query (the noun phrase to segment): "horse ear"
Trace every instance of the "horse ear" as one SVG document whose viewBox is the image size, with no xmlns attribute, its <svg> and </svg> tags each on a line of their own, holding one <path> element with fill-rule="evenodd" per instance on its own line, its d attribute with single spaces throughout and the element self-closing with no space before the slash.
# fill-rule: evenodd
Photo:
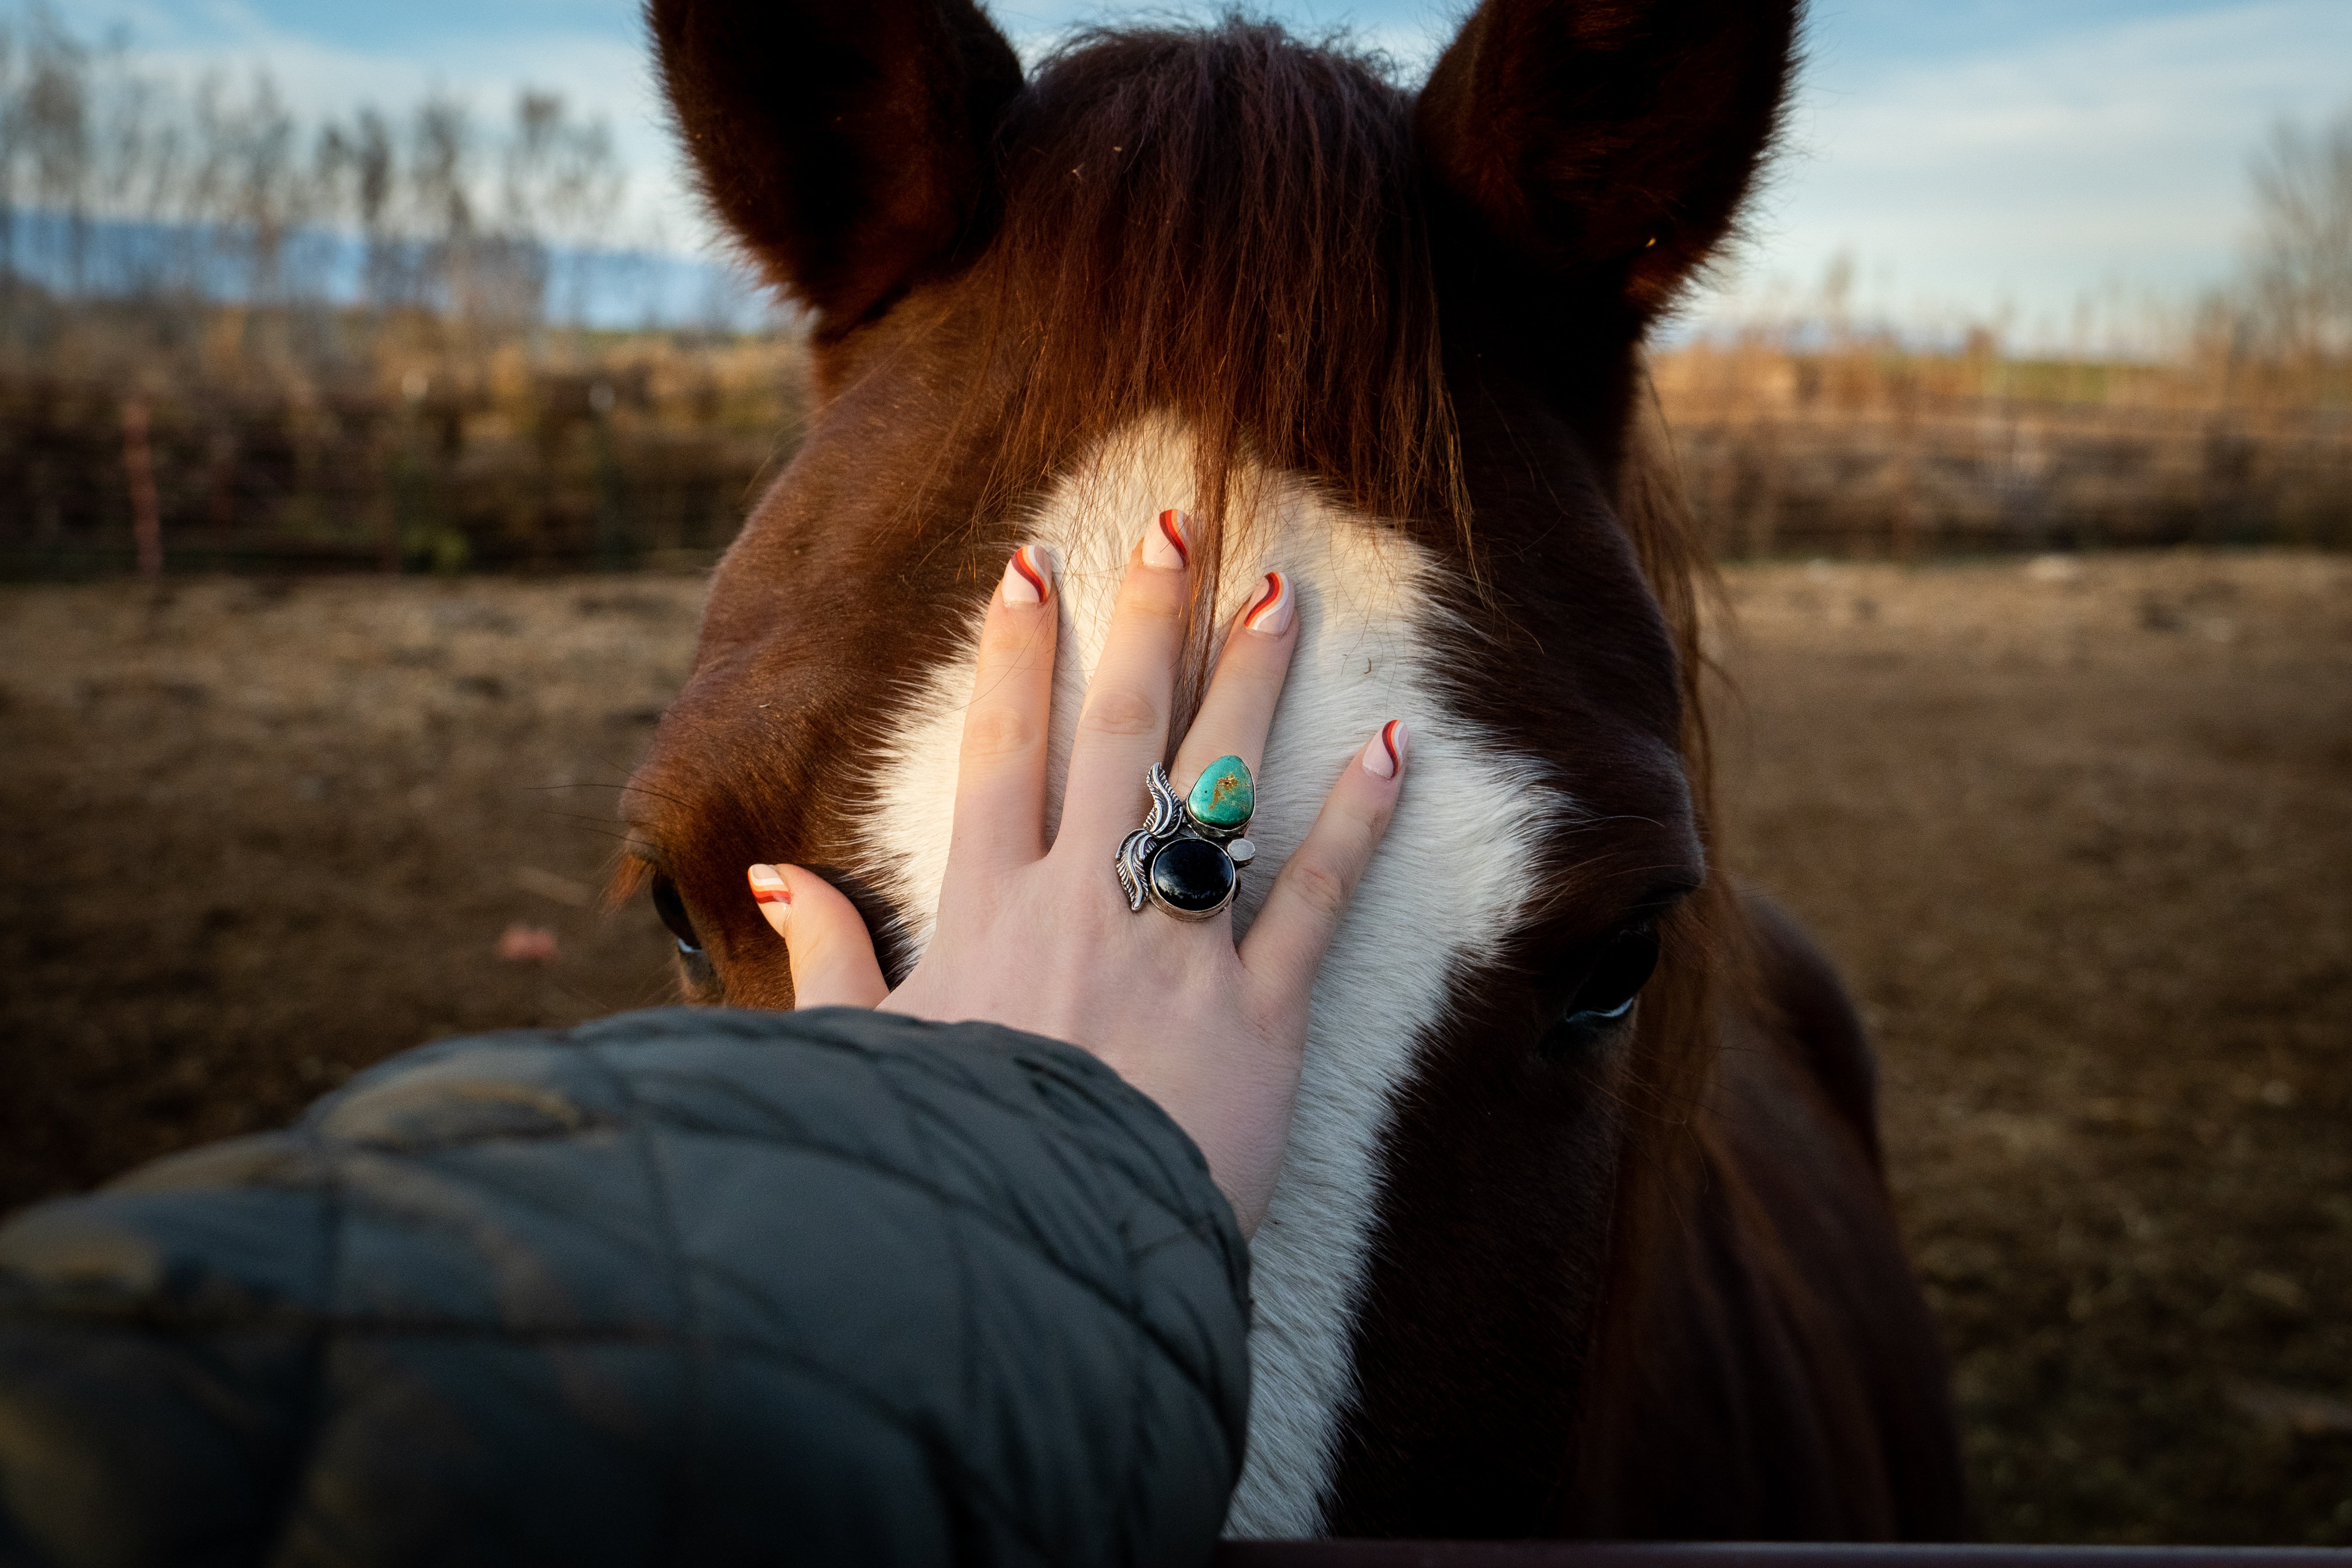
<svg viewBox="0 0 2352 1568">
<path fill-rule="evenodd" d="M 1416 108 L 1416 133 L 1433 181 L 1518 263 L 1553 279 L 1623 276 L 1629 303 L 1640 316 L 1655 312 L 1727 232 L 1775 131 L 1793 51 L 1798 0 L 1485 0 L 1435 66 Z"/>
<path fill-rule="evenodd" d="M 647 9 L 666 91 L 711 206 L 762 263 L 775 284 L 818 312 L 820 333 L 854 325 L 956 249 L 988 199 L 988 148 L 999 114 L 1022 86 L 1023 69 L 1012 47 L 971 0 L 651 0 Z"/>
</svg>

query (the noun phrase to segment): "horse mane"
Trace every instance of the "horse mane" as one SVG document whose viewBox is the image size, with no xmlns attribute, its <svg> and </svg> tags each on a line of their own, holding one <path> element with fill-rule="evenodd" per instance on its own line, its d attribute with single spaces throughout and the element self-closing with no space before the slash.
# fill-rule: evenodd
<svg viewBox="0 0 2352 1568">
<path fill-rule="evenodd" d="M 1617 513 L 1666 624 L 1675 648 L 1681 700 L 1681 750 L 1696 821 L 1711 868 L 1706 883 L 1684 902 L 1665 934 L 1660 978 L 1668 993 L 1687 988 L 1693 994 L 1654 1010 L 1646 994 L 1644 1010 L 1669 1014 L 1679 1049 L 1646 1051 L 1650 1091 L 1662 1110 L 1684 1121 L 1701 1096 L 1717 1038 L 1716 1014 L 1726 983 L 1745 989 L 1749 980 L 1744 921 L 1734 888 L 1720 863 L 1707 687 L 1723 674 L 1706 647 L 1705 626 L 1709 613 L 1724 607 L 1723 585 L 1713 555 L 1685 493 L 1664 416 L 1645 369 L 1636 375 L 1615 501 Z"/>
<path fill-rule="evenodd" d="M 1801 1311 L 1811 1300 L 1764 1207 L 1735 1163 L 1712 1100 L 1729 1014 L 1765 1016 L 1769 1010 L 1750 918 L 1721 861 L 1706 688 L 1726 679 L 1705 645 L 1706 618 L 1727 605 L 1720 575 L 1684 489 L 1664 415 L 1645 368 L 1636 375 L 1616 500 L 1618 514 L 1664 617 L 1676 651 L 1682 701 L 1681 752 L 1710 873 L 1664 925 L 1660 968 L 1644 992 L 1624 1096 L 1627 1113 L 1602 1308 L 1591 1342 L 1579 1438 L 1555 1525 L 1583 1534 L 1640 1534 L 1656 1523 L 1602 1501 L 1641 1491 L 1639 1479 L 1624 1469 L 1622 1437 L 1667 1405 L 1677 1357 L 1727 1333 L 1729 1303 L 1686 1289 L 1707 1271 L 1697 1258 L 1744 1247 L 1744 1265 L 1775 1279 Z"/>
</svg>

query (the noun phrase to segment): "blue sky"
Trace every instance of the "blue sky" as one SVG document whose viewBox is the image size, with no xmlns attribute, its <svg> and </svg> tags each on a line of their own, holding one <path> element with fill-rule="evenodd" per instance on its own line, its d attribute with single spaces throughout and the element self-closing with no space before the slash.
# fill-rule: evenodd
<svg viewBox="0 0 2352 1568">
<path fill-rule="evenodd" d="M 2062 345 L 2077 334 L 2130 333 L 2229 277 L 2247 226 L 2246 158 L 2280 115 L 2313 121 L 2352 106 L 2352 5 L 2344 0 L 1817 0 L 1789 151 L 1754 216 L 1755 241 L 1738 268 L 1695 308 L 1702 321 L 1790 310 L 1817 289 L 1834 256 L 1851 256 L 1859 310 L 1927 328 L 2000 319 L 2017 341 Z M 681 187 L 655 113 L 633 0 L 63 0 L 62 15 L 85 36 L 119 24 L 148 64 L 178 73 L 265 65 L 298 108 L 340 113 L 366 101 L 400 106 L 437 87 L 498 108 L 522 84 L 553 88 L 609 119 L 632 170 L 631 236 L 684 250 L 709 240 Z M 1278 0 L 1264 8 L 1303 31 L 1346 25 L 1389 51 L 1409 72 L 1426 68 L 1465 7 L 1423 0 Z M 1016 41 L 1032 44 L 1073 23 L 1144 14 L 1141 5 L 1006 0 L 993 11 Z"/>
</svg>

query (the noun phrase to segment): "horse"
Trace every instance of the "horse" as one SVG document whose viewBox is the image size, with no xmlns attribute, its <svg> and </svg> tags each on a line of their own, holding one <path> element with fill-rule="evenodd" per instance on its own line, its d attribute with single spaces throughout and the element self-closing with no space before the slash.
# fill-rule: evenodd
<svg viewBox="0 0 2352 1568">
<path fill-rule="evenodd" d="M 668 103 L 710 210 L 807 321 L 814 408 L 797 449 L 715 570 L 693 667 L 627 788 L 622 897 L 646 887 L 672 933 L 686 1001 L 790 1007 L 787 955 L 743 888 L 746 864 L 786 859 L 823 869 L 860 904 L 894 984 L 922 948 L 940 887 L 979 618 L 1006 555 L 1025 542 L 1051 552 L 1062 619 L 1051 747 L 1062 758 L 1131 541 L 1164 508 L 1192 514 L 1195 571 L 1177 736 L 1221 637 L 1272 566 L 1293 585 L 1302 637 L 1264 759 L 1239 929 L 1361 737 L 1400 716 L 1415 736 L 1412 779 L 1318 980 L 1287 1162 L 1253 1249 L 1253 1408 L 1231 1534 L 1951 1540 L 1967 1527 L 1946 1365 L 1898 1237 L 1882 1171 L 1871 1048 L 1833 970 L 1794 923 L 1713 868 L 1700 629 L 1708 558 L 1677 492 L 1641 365 L 1648 330 L 1728 236 L 1775 135 L 1795 47 L 1797 0 L 1483 0 L 1414 92 L 1383 61 L 1247 19 L 1077 34 L 1029 68 L 973 0 L 650 0 L 648 18 Z"/>
</svg>

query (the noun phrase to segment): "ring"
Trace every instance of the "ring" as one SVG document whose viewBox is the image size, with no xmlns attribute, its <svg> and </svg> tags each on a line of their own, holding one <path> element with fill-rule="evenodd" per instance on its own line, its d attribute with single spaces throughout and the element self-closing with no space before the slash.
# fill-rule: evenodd
<svg viewBox="0 0 2352 1568">
<path fill-rule="evenodd" d="M 1163 766 L 1154 763 L 1145 780 L 1152 804 L 1145 825 L 1128 835 L 1114 856 L 1118 875 L 1131 912 L 1139 912 L 1148 900 L 1175 918 L 1191 921 L 1207 920 L 1231 904 L 1238 884 L 1237 871 L 1255 858 L 1255 847 L 1245 836 L 1255 807 L 1254 782 L 1246 763 L 1238 756 L 1227 754 L 1205 768 L 1186 797 L 1178 796 Z"/>
</svg>

